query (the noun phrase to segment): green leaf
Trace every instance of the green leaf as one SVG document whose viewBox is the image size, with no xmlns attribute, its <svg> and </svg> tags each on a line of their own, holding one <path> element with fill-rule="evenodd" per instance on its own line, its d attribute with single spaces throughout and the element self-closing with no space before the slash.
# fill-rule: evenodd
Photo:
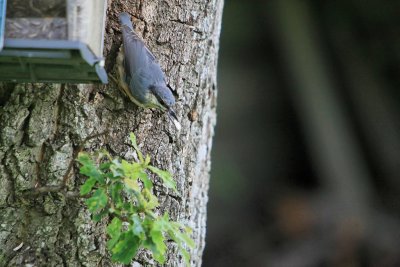
<svg viewBox="0 0 400 267">
<path fill-rule="evenodd" d="M 184 243 L 190 247 L 190 248 L 194 248 L 195 245 L 193 240 L 191 239 L 189 235 L 192 231 L 190 227 L 186 227 L 182 224 L 178 222 L 174 222 L 169 220 L 169 216 L 166 212 L 163 217 L 163 221 L 167 223 L 164 224 L 167 226 L 165 229 L 170 235 L 173 240 L 178 243 Z"/>
<path fill-rule="evenodd" d="M 92 219 L 94 222 L 98 222 L 102 220 L 105 216 L 107 216 L 109 212 L 108 211 L 107 209 L 103 209 L 102 211 L 96 214 L 93 214 Z"/>
<path fill-rule="evenodd" d="M 189 237 L 188 233 L 190 233 L 191 232 L 187 230 L 188 228 L 177 222 L 171 222 L 169 219 L 168 213 L 165 213 L 160 221 L 160 225 L 162 226 L 163 231 L 166 231 L 172 240 L 173 240 L 177 243 L 179 250 L 179 251 L 182 255 L 185 261 L 186 265 L 190 266 L 190 254 L 185 250 L 184 245 L 185 243 L 189 248 L 194 248 L 195 244 L 193 240 Z M 181 229 L 185 229 L 185 232 L 182 232 Z"/>
<path fill-rule="evenodd" d="M 121 206 L 121 208 L 124 212 L 129 214 L 137 212 L 137 208 L 131 203 L 127 202 L 123 202 Z"/>
<path fill-rule="evenodd" d="M 151 180 L 150 180 L 148 176 L 145 172 L 141 171 L 138 176 L 141 181 L 142 181 L 145 188 L 149 190 L 151 190 L 153 186 L 153 184 Z"/>
<path fill-rule="evenodd" d="M 182 232 L 179 228 L 183 227 L 181 226 L 183 225 L 178 225 L 181 227 L 175 229 L 174 233 L 177 241 L 175 242 L 185 243 L 188 247 L 193 248 L 194 248 L 195 244 L 194 242 L 186 232 Z"/>
<path fill-rule="evenodd" d="M 140 163 L 130 163 L 124 160 L 122 160 L 121 164 L 121 168 L 124 174 L 124 176 L 129 177 L 133 179 L 137 179 L 139 175 L 143 168 Z"/>
<path fill-rule="evenodd" d="M 112 163 L 110 162 L 104 162 L 106 163 L 101 163 L 99 167 L 100 170 L 103 171 L 107 171 L 109 170 Z"/>
<path fill-rule="evenodd" d="M 80 195 L 82 196 L 88 194 L 96 183 L 97 181 L 94 177 L 90 177 L 90 178 L 86 180 L 84 184 L 80 187 Z"/>
<path fill-rule="evenodd" d="M 118 261 L 124 264 L 129 264 L 136 254 L 141 243 L 140 239 L 136 236 L 134 234 L 132 231 L 128 231 L 123 233 L 120 238 L 116 245 L 112 248 L 111 253 L 112 251 L 112 260 L 114 261 Z"/>
<path fill-rule="evenodd" d="M 150 156 L 148 155 L 147 154 L 145 160 L 144 165 L 147 166 L 148 166 L 150 162 Z"/>
<path fill-rule="evenodd" d="M 164 253 L 160 253 L 157 248 L 156 244 L 153 241 L 153 239 L 149 238 L 142 242 L 144 243 L 142 244 L 144 248 L 148 249 L 152 252 L 153 256 L 153 257 L 158 263 L 163 264 L 165 261 L 165 251 Z"/>
<path fill-rule="evenodd" d="M 107 196 L 103 189 L 99 188 L 101 189 L 96 190 L 92 197 L 86 200 L 86 202 L 85 202 L 88 207 L 89 210 L 93 213 L 104 208 L 107 204 L 108 200 Z"/>
<path fill-rule="evenodd" d="M 122 194 L 123 185 L 119 182 L 113 183 L 110 187 L 111 198 L 117 207 L 120 207 L 123 201 L 121 194 Z"/>
<path fill-rule="evenodd" d="M 110 213 L 116 216 L 107 227 L 108 240 L 107 247 L 111 252 L 112 260 L 128 265 L 135 256 L 139 248 L 145 248 L 151 250 L 154 259 L 162 265 L 165 261 L 165 256 L 167 249 L 165 242 L 167 237 L 172 239 L 177 245 L 187 265 L 189 265 L 190 255 L 185 248 L 194 247 L 194 243 L 190 236 L 191 232 L 189 228 L 177 222 L 170 221 L 167 212 L 161 217 L 156 214 L 155 210 L 159 205 L 157 197 L 152 192 L 153 184 L 146 169 L 159 176 L 165 186 L 172 189 L 177 193 L 176 183 L 170 173 L 150 165 L 150 158 L 147 154 L 145 160 L 137 144 L 135 135 L 131 133 L 130 138 L 140 162 L 130 162 L 116 158 L 114 160 L 107 151 L 100 151 L 94 154 L 97 158 L 93 158 L 85 153 L 80 153 L 78 159 L 81 164 L 80 172 L 89 177 L 80 188 L 81 195 L 89 194 L 96 185 L 98 189 L 85 201 L 94 221 L 99 221 Z M 129 222 L 123 223 L 127 218 Z"/>
<path fill-rule="evenodd" d="M 178 228 L 178 231 L 171 229 L 168 232 L 168 234 L 174 242 L 178 245 L 179 251 L 182 255 L 184 259 L 187 266 L 191 265 L 190 264 L 190 254 L 185 249 L 183 246 L 185 244 L 192 248 L 194 247 L 194 241 L 184 233 L 181 233 Z M 184 242 L 184 240 L 188 240 L 188 243 Z"/>
<path fill-rule="evenodd" d="M 163 232 L 162 228 L 162 224 L 159 217 L 158 220 L 155 215 L 150 212 L 151 217 L 146 214 L 145 220 L 144 218 L 143 224 L 148 231 L 148 238 L 143 242 L 143 246 L 148 249 L 152 251 L 153 258 L 161 264 L 165 262 L 165 258 L 166 246 L 164 242 L 165 238 L 162 232 Z"/>
<path fill-rule="evenodd" d="M 129 178 L 124 178 L 126 179 L 123 179 L 124 184 L 126 187 L 127 188 L 132 190 L 136 192 L 140 191 L 140 189 L 139 185 L 137 181 Z"/>
<path fill-rule="evenodd" d="M 145 239 L 145 231 L 142 225 L 143 223 L 141 219 L 138 214 L 133 214 L 131 217 L 133 223 L 131 227 L 133 233 L 141 239 Z"/>
<path fill-rule="evenodd" d="M 121 168 L 121 164 L 118 159 L 114 159 L 112 162 L 111 166 L 110 164 L 110 169 L 112 173 L 112 174 L 115 178 L 119 177 L 123 177 L 124 175 L 124 174 Z"/>
<path fill-rule="evenodd" d="M 136 141 L 136 136 L 131 131 L 130 136 L 130 138 L 132 145 L 137 153 L 138 155 L 139 160 L 142 164 L 144 162 L 143 155 L 139 149 Z"/>
<path fill-rule="evenodd" d="M 153 226 L 150 232 L 150 235 L 153 242 L 155 246 L 152 249 L 153 255 L 156 260 L 160 263 L 162 263 L 166 260 L 164 256 L 166 252 L 167 248 L 165 244 L 165 238 L 162 232 L 163 230 L 163 222 L 159 220 L 156 220 L 153 224 Z"/>
<path fill-rule="evenodd" d="M 159 176 L 162 180 L 166 187 L 173 189 L 177 194 L 178 192 L 176 188 L 176 183 L 173 179 L 171 174 L 169 172 L 162 170 L 159 169 L 153 166 L 148 166 L 147 168 L 154 173 Z"/>
<path fill-rule="evenodd" d="M 113 218 L 112 222 L 109 224 L 107 228 L 107 232 L 111 238 L 107 243 L 107 248 L 110 250 L 115 246 L 121 236 L 122 224 L 121 220 L 117 218 Z"/>
<path fill-rule="evenodd" d="M 87 176 L 91 178 L 92 177 L 98 181 L 99 183 L 104 184 L 104 180 L 103 173 L 99 171 L 97 167 L 91 159 L 88 154 L 80 152 L 77 161 L 83 165 L 80 168 L 80 173 Z"/>
<path fill-rule="evenodd" d="M 143 200 L 144 198 L 145 202 L 144 204 L 143 202 L 145 209 L 152 210 L 160 205 L 159 204 L 157 197 L 151 193 L 148 189 L 147 190 L 146 188 L 142 190 Z"/>
<path fill-rule="evenodd" d="M 187 251 L 183 248 L 179 246 L 177 247 L 179 247 L 179 251 L 182 255 L 185 262 L 186 266 L 190 266 L 190 255 L 188 251 Z"/>
</svg>

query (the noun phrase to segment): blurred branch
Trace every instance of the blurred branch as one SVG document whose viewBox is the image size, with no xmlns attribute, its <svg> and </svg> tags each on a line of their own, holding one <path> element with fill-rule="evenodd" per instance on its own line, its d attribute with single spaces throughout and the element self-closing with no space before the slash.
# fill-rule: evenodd
<svg viewBox="0 0 400 267">
<path fill-rule="evenodd" d="M 363 158 L 353 130 L 346 116 L 342 101 L 337 94 L 325 57 L 321 51 L 316 29 L 306 1 L 289 0 L 285 1 L 275 0 L 274 5 L 277 25 L 280 35 L 279 44 L 282 48 L 292 81 L 292 96 L 300 117 L 312 156 L 323 187 L 334 197 L 341 207 L 338 216 L 358 218 L 362 223 L 367 223 L 369 211 L 370 179 L 366 164 Z"/>
<path fill-rule="evenodd" d="M 400 135 L 398 127 L 398 121 L 399 115 L 392 98 L 388 95 L 389 87 L 377 73 L 371 70 L 368 63 L 360 54 L 360 46 L 357 42 L 356 38 L 351 34 L 352 30 L 349 30 L 350 25 L 339 25 L 331 31 L 335 34 L 332 39 L 335 48 L 343 71 L 346 79 L 349 84 L 349 91 L 352 102 L 355 108 L 357 118 L 361 123 L 362 131 L 373 153 L 375 161 L 383 173 L 383 177 L 389 180 L 390 185 L 400 189 L 400 180 L 398 179 L 400 171 Z M 337 29 L 342 26 L 343 30 Z M 331 25 L 338 25 L 337 22 Z"/>
</svg>

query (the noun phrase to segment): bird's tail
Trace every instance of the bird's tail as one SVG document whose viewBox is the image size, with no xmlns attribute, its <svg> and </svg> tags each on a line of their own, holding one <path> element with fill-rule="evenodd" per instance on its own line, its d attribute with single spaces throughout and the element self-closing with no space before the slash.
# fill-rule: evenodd
<svg viewBox="0 0 400 267">
<path fill-rule="evenodd" d="M 119 20 L 122 26 L 123 25 L 124 25 L 128 27 L 132 30 L 133 30 L 133 27 L 130 16 L 128 13 L 124 12 L 123 12 L 119 14 Z"/>
</svg>

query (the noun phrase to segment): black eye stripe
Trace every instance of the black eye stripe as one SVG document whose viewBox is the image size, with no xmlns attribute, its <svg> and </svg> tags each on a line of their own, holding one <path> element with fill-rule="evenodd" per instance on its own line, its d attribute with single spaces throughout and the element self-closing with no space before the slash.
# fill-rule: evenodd
<svg viewBox="0 0 400 267">
<path fill-rule="evenodd" d="M 153 85 L 152 84 L 149 88 L 152 93 L 153 91 L 153 94 L 160 103 L 161 104 L 164 106 L 166 106 L 166 104 L 163 99 L 162 99 L 160 95 L 158 95 L 154 89 L 156 87 Z"/>
</svg>

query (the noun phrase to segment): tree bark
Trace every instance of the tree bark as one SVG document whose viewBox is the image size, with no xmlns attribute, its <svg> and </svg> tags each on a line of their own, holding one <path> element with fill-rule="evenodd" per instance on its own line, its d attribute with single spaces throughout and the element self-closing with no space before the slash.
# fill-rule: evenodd
<svg viewBox="0 0 400 267">
<path fill-rule="evenodd" d="M 151 156 L 153 165 L 170 171 L 176 180 L 180 197 L 155 182 L 155 187 L 162 206 L 161 210 L 168 211 L 172 218 L 186 223 L 194 229 L 193 237 L 197 247 L 191 251 L 192 266 L 200 266 L 205 234 L 207 193 L 209 181 L 211 143 L 216 119 L 216 69 L 223 0 L 182 1 L 178 0 L 126 1 L 109 1 L 107 17 L 105 51 L 107 71 L 113 73 L 116 54 L 121 44 L 121 35 L 117 19 L 119 12 L 126 11 L 132 15 L 136 28 L 158 59 L 177 98 L 176 110 L 182 125 L 182 131 L 177 131 L 166 115 L 157 111 L 138 108 L 125 97 L 112 82 L 108 85 L 36 84 L 0 84 L 0 266 L 120 266 L 111 262 L 106 248 L 105 219 L 100 223 L 93 223 L 81 199 L 67 196 L 58 191 L 34 196 L 26 194 L 35 188 L 60 184 L 74 155 L 85 138 L 108 130 L 108 133 L 87 142 L 84 149 L 88 151 L 105 148 L 114 155 L 127 159 L 134 159 L 133 149 L 129 145 L 129 132 L 134 132 L 143 152 Z M 77 191 L 85 178 L 79 175 L 76 163 L 67 182 L 68 191 Z M 169 246 L 166 266 L 184 266 L 183 260 L 177 255 L 176 248 L 172 242 Z M 141 251 L 134 266 L 149 266 L 156 265 L 147 251 Z"/>
</svg>

